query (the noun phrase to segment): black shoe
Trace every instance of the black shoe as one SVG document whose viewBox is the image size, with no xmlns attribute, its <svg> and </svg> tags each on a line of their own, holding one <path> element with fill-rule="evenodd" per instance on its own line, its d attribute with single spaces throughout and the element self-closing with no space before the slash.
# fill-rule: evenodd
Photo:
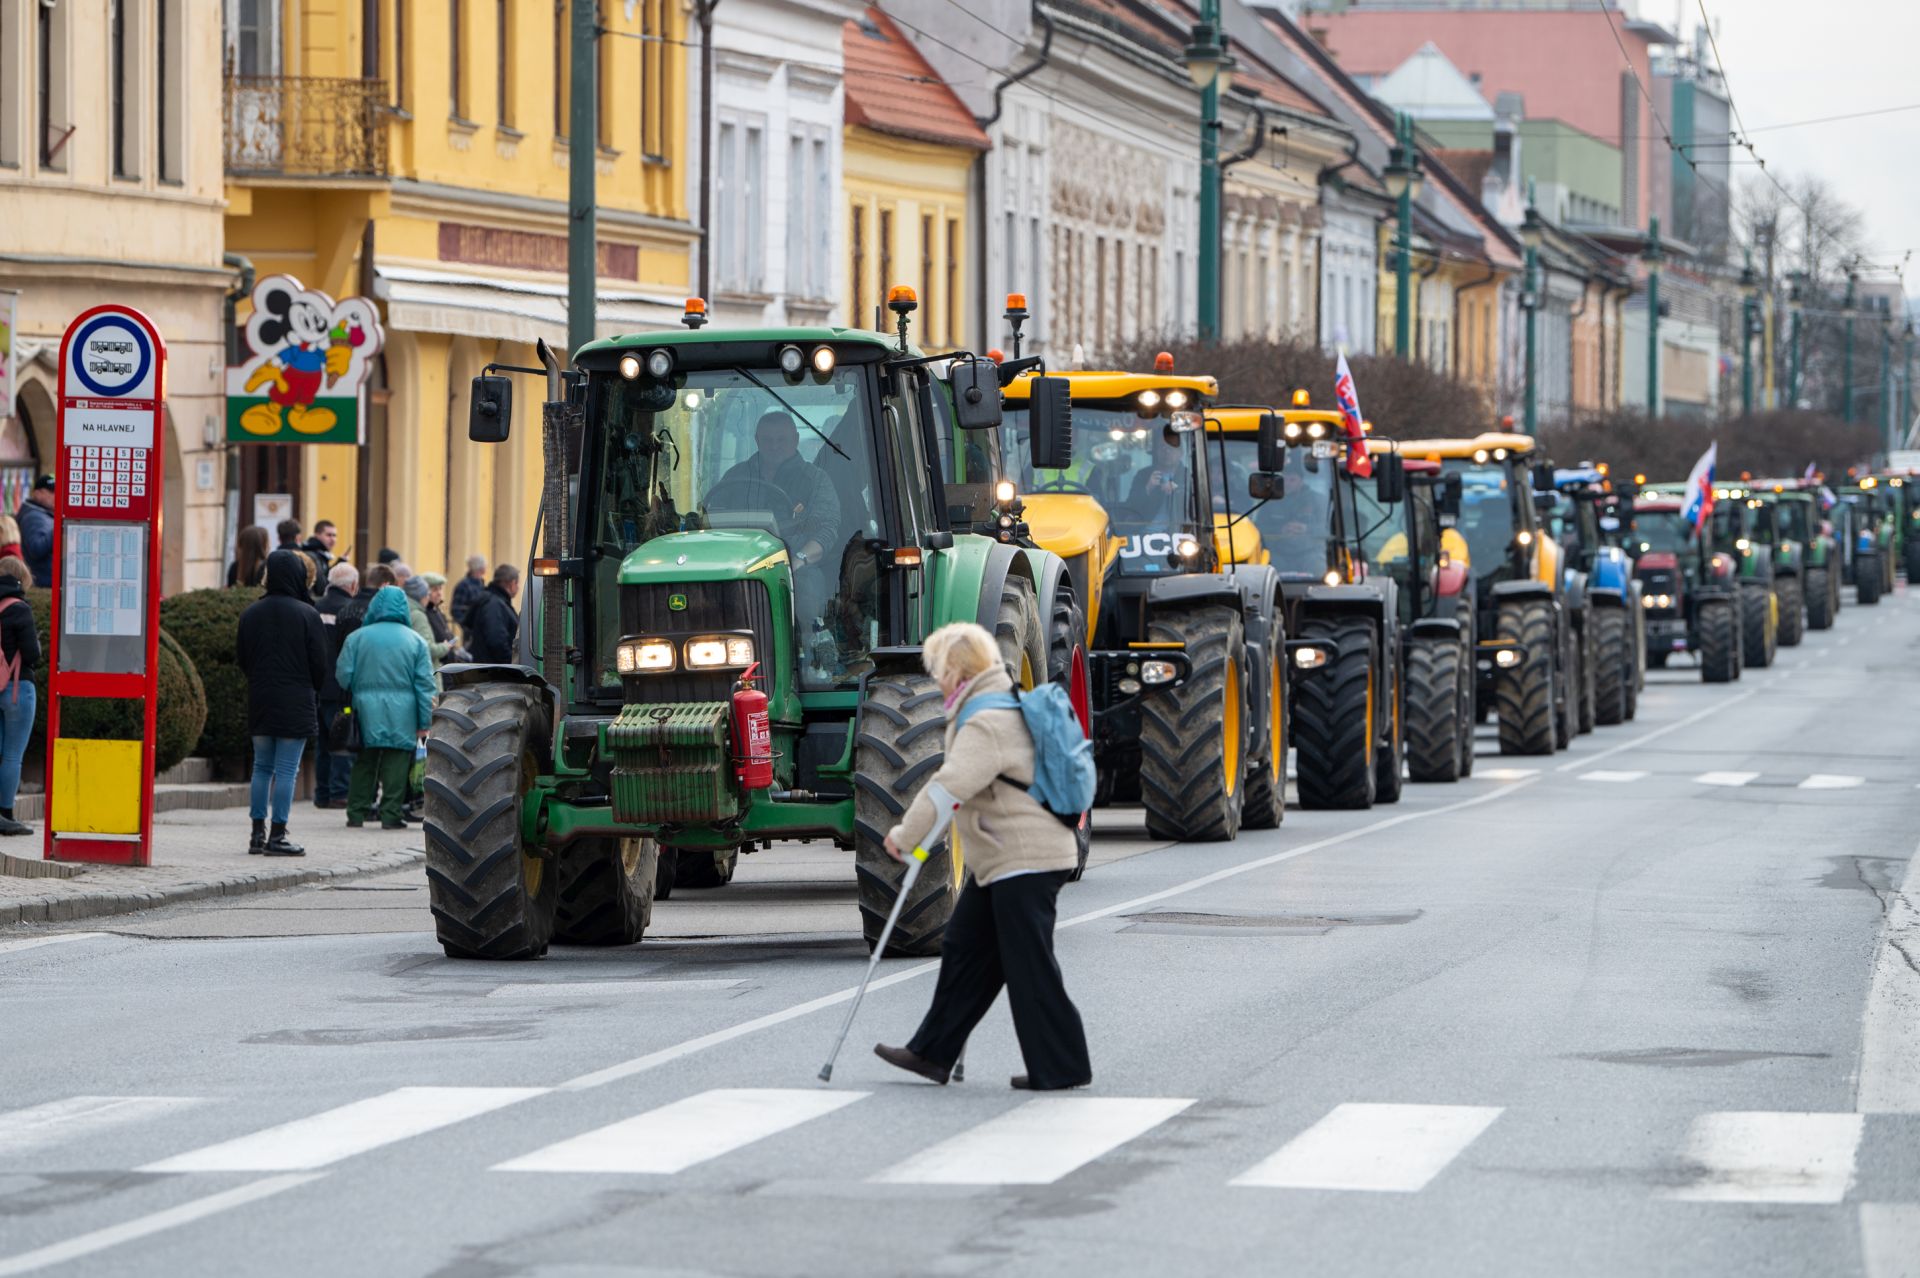
<svg viewBox="0 0 1920 1278">
<path fill-rule="evenodd" d="M 380 827 L 384 830 L 404 830 L 410 828 L 408 821 L 389 821 L 383 820 Z"/>
<path fill-rule="evenodd" d="M 33 828 L 10 817 L 0 817 L 0 836 L 23 836 L 33 833 Z"/>
<path fill-rule="evenodd" d="M 250 854 L 262 854 L 267 838 L 267 823 L 263 820 L 253 820 L 251 824 L 251 832 L 248 850 Z"/>
<path fill-rule="evenodd" d="M 291 842 L 287 837 L 287 830 L 285 824 L 275 823 L 272 827 L 263 851 L 264 856 L 305 856 L 305 850 L 303 846 Z"/>
<path fill-rule="evenodd" d="M 353 829 L 358 829 L 363 828 L 365 824 L 364 820 L 348 818 L 346 822 L 347 827 Z"/>
<path fill-rule="evenodd" d="M 1031 1080 L 1028 1074 L 1013 1075 L 1010 1081 L 1012 1089 L 1019 1090 L 1042 1091 L 1069 1090 L 1090 1085 L 1091 1079 L 1055 1086 L 1036 1086 Z"/>
<path fill-rule="evenodd" d="M 894 1047 L 883 1044 L 876 1044 L 874 1054 L 884 1061 L 898 1068 L 917 1075 L 937 1084 L 945 1085 L 949 1079 L 950 1067 L 942 1067 L 904 1048 Z"/>
</svg>

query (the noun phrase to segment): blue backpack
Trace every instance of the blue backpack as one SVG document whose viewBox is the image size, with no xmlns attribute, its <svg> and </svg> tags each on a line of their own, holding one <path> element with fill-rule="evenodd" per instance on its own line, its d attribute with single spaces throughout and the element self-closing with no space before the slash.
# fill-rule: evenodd
<svg viewBox="0 0 1920 1278">
<path fill-rule="evenodd" d="M 1031 786 L 1021 786 L 1057 818 L 1069 826 L 1078 826 L 1081 815 L 1093 806 L 1096 778 L 1092 742 L 1087 738 L 1066 691 L 1059 684 L 1047 684 L 1021 694 L 991 693 L 973 697 L 960 709 L 956 722 L 956 732 L 977 709 L 1019 709 L 1034 745 L 1035 775 Z"/>
</svg>

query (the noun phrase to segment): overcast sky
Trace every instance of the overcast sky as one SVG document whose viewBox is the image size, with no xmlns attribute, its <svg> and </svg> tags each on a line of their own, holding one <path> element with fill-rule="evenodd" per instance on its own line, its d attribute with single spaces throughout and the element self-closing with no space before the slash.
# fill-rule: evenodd
<svg viewBox="0 0 1920 1278">
<path fill-rule="evenodd" d="M 1769 169 L 1784 178 L 1788 173 L 1818 173 L 1865 214 L 1868 244 L 1877 261 L 1897 263 L 1910 249 L 1916 253 L 1905 275 L 1908 294 L 1920 294 L 1920 110 L 1770 131 L 1765 126 L 1920 103 L 1920 78 L 1912 74 L 1920 47 L 1920 6 L 1900 0 L 1704 0 L 1707 13 L 1717 21 L 1719 47 L 1734 102 Z M 1689 40 L 1700 23 L 1699 0 L 1639 0 L 1641 16 L 1672 26 L 1680 15 L 1680 34 Z M 1759 170 L 1749 165 L 1734 168 L 1735 185 L 1757 178 Z"/>
</svg>

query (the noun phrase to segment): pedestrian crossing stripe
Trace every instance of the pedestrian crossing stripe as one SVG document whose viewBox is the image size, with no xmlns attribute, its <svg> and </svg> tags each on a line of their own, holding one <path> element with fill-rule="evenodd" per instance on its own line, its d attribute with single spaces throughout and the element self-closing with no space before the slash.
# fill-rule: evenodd
<svg viewBox="0 0 1920 1278">
<path fill-rule="evenodd" d="M 1342 1104 L 1271 1156 L 1230 1182 L 1237 1187 L 1281 1188 L 1410 1193 L 1423 1189 L 1488 1129 L 1503 1111 L 1496 1107 L 1402 1104 Z"/>
<path fill-rule="evenodd" d="M 815 1089 L 715 1089 L 597 1129 L 497 1165 L 496 1171 L 672 1174 L 775 1135 L 866 1098 L 867 1092 L 832 1092 Z"/>
<path fill-rule="evenodd" d="M 0 1114 L 0 1156 L 16 1154 L 91 1135 L 202 1103 L 196 1098 L 175 1097 L 79 1095 Z"/>
<path fill-rule="evenodd" d="M 1611 783 L 1630 783 L 1645 779 L 1650 774 L 1645 771 L 1620 771 L 1594 770 L 1581 774 L 1579 779 L 1586 782 Z"/>
<path fill-rule="evenodd" d="M 872 1178 L 875 1183 L 945 1185 L 1043 1185 L 1052 1183 L 1089 1162 L 1142 1135 L 1196 1103 L 1189 1099 L 1145 1098 L 1051 1097 L 1031 1100 L 1014 1109 L 913 1156 Z"/>
<path fill-rule="evenodd" d="M 1688 1184 L 1668 1191 L 1665 1197 L 1696 1202 L 1832 1204 L 1843 1202 L 1853 1181 L 1856 1152 L 1864 1129 L 1864 1116 L 1857 1113 L 1722 1112 L 1703 1115 L 1692 1123 L 1685 1146 L 1685 1161 L 1700 1171 Z"/>
</svg>

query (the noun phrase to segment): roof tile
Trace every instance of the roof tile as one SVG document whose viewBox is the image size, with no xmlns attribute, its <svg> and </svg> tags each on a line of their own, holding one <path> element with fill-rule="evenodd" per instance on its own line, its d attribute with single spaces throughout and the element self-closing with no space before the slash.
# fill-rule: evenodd
<svg viewBox="0 0 1920 1278">
<path fill-rule="evenodd" d="M 988 138 L 951 89 L 883 11 L 869 7 L 863 19 L 845 22 L 843 32 L 845 122 L 878 131 L 919 140 L 986 151 L 990 144 Z"/>
</svg>

